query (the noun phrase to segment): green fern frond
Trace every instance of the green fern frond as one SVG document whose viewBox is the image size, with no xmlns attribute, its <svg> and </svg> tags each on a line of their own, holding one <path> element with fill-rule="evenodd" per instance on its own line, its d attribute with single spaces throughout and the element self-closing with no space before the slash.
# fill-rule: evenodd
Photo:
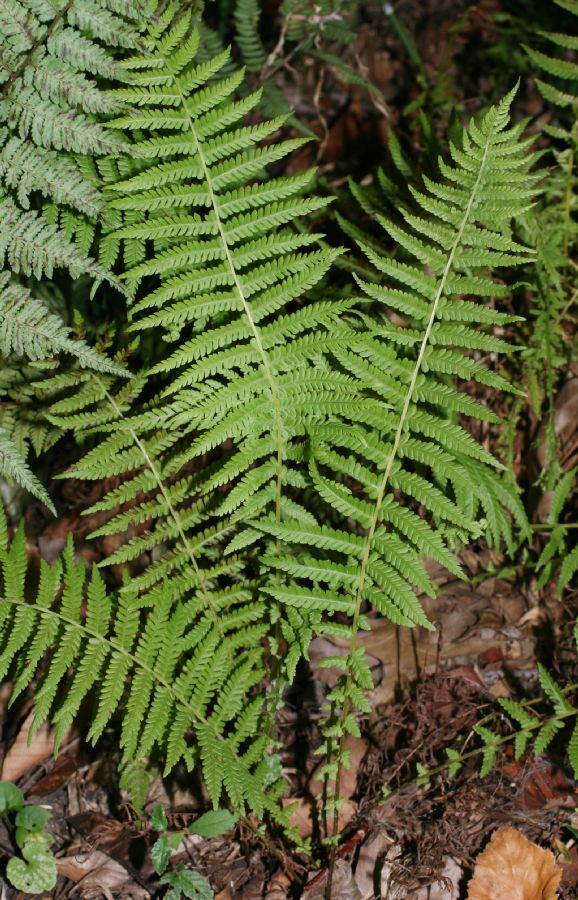
<svg viewBox="0 0 578 900">
<path fill-rule="evenodd" d="M 508 100 L 464 136 L 463 149 L 453 148 L 461 165 L 446 169 L 446 181 L 429 185 L 429 192 L 413 192 L 420 214 L 405 212 L 403 225 L 381 218 L 382 225 L 414 259 L 430 268 L 431 275 L 413 262 L 397 262 L 364 248 L 372 262 L 396 287 L 359 284 L 380 307 L 399 309 L 400 297 L 411 312 L 412 329 L 376 324 L 369 334 L 353 335 L 346 350 L 334 354 L 341 367 L 358 378 L 358 390 L 367 397 L 363 404 L 341 412 L 341 424 L 310 428 L 313 455 L 321 463 L 311 471 L 319 495 L 343 516 L 354 520 L 370 534 L 366 540 L 341 532 L 341 549 L 334 540 L 330 548 L 361 559 L 364 585 L 372 586 L 367 570 L 377 542 L 392 533 L 411 543 L 418 553 L 425 552 L 459 572 L 444 544 L 443 535 L 448 523 L 461 526 L 462 533 L 479 534 L 476 509 L 494 517 L 489 536 L 510 541 L 508 519 L 500 509 L 502 505 L 524 523 L 523 511 L 517 496 L 507 492 L 496 462 L 474 442 L 462 426 L 446 417 L 448 408 L 485 418 L 485 411 L 436 377 L 448 369 L 436 366 L 436 354 L 455 347 L 503 352 L 507 345 L 481 329 L 501 322 L 501 315 L 479 305 L 454 296 L 461 289 L 484 296 L 489 292 L 482 277 L 471 273 L 492 267 L 496 263 L 519 264 L 529 260 L 528 249 L 515 243 L 507 232 L 490 229 L 487 223 L 496 217 L 496 197 L 502 184 L 513 185 L 512 173 L 519 169 L 519 188 L 512 190 L 512 200 L 524 208 L 530 197 L 529 185 L 536 178 L 526 173 L 531 160 L 526 156 L 517 127 L 506 130 Z M 435 528 L 393 499 L 393 489 L 425 508 Z M 447 483 L 450 479 L 456 487 L 453 501 L 431 482 Z M 403 469 L 403 459 L 424 464 L 424 473 Z M 290 526 L 265 526 L 278 536 L 288 539 Z M 467 377 L 477 378 L 479 369 L 467 368 L 468 358 L 463 356 Z M 313 546 L 324 548 L 322 527 L 319 541 L 308 538 Z M 353 495 L 348 479 L 358 481 L 360 491 Z M 376 441 L 374 428 L 384 435 Z"/>
<path fill-rule="evenodd" d="M 568 744 L 568 757 L 574 773 L 574 777 L 577 777 L 578 773 L 578 720 L 574 726 L 571 737 Z"/>
<path fill-rule="evenodd" d="M 234 16 L 236 31 L 236 42 L 241 52 L 244 63 L 251 72 L 259 72 L 266 60 L 266 55 L 259 32 L 259 23 L 261 12 L 259 3 L 255 0 L 236 0 Z"/>
<path fill-rule="evenodd" d="M 10 546 L 3 511 L 0 520 L 1 632 L 0 673 L 3 679 L 8 671 L 14 672 L 14 698 L 40 676 L 36 695 L 33 731 L 49 716 L 55 724 L 56 747 L 86 698 L 92 696 L 95 713 L 89 737 L 95 742 L 120 708 L 123 712 L 121 734 L 125 763 L 148 754 L 156 746 L 164 756 L 168 772 L 183 758 L 190 769 L 199 755 L 213 804 L 217 807 L 224 787 L 238 809 L 248 808 L 261 817 L 266 810 L 278 819 L 277 801 L 282 784 L 268 784 L 268 773 L 263 757 L 266 739 L 255 730 L 262 702 L 252 702 L 237 717 L 239 701 L 255 686 L 262 672 L 250 656 L 231 659 L 205 616 L 198 617 L 199 603 L 194 597 L 176 602 L 169 583 L 161 584 L 145 605 L 131 590 L 110 596 L 96 571 L 87 578 L 84 561 L 76 562 L 71 538 L 60 561 L 52 567 L 42 560 L 36 595 L 30 600 L 24 590 L 27 568 L 25 536 L 22 525 Z M 253 633 L 254 647 L 258 645 L 259 631 Z M 197 735 L 194 750 L 191 745 L 191 734 Z"/>
<path fill-rule="evenodd" d="M 570 582 L 578 569 L 578 550 L 576 546 L 569 550 L 567 545 L 568 541 L 568 530 L 560 519 L 572 490 L 576 475 L 576 467 L 566 473 L 561 477 L 552 493 L 550 509 L 548 515 L 548 522 L 552 527 L 548 540 L 544 546 L 536 565 L 536 570 L 541 572 L 538 582 L 538 587 L 543 587 L 550 579 L 556 568 L 560 566 L 557 588 L 558 595 L 561 596 L 564 589 Z"/>
<path fill-rule="evenodd" d="M 578 544 L 563 558 L 558 584 L 558 594 L 560 595 L 565 587 L 570 584 L 571 581 L 578 571 Z"/>
<path fill-rule="evenodd" d="M 229 55 L 197 64 L 199 37 L 186 16 L 168 29 L 149 55 L 128 59 L 123 66 L 134 73 L 134 85 L 115 93 L 136 106 L 132 116 L 111 121 L 111 128 L 137 130 L 144 134 L 135 149 L 148 160 L 137 175 L 110 185 L 112 206 L 132 218 L 111 236 L 119 245 L 133 240 L 152 250 L 145 259 L 128 270 L 125 277 L 135 290 L 152 274 L 161 282 L 135 299 L 131 330 L 169 329 L 165 338 L 179 346 L 151 371 L 165 378 L 165 385 L 147 412 L 117 424 L 113 433 L 76 467 L 79 477 L 98 478 L 104 453 L 112 471 L 128 471 L 148 456 L 157 473 L 158 499 L 170 524 L 168 532 L 158 523 L 149 545 L 177 539 L 181 544 L 189 528 L 201 533 L 221 519 L 226 530 L 238 530 L 248 518 L 270 511 L 280 521 L 284 504 L 284 482 L 298 483 L 292 441 L 301 437 L 309 410 L 301 404 L 318 394 L 316 364 L 323 350 L 346 341 L 350 329 L 338 323 L 351 304 L 301 304 L 301 298 L 323 278 L 337 252 L 315 249 L 313 235 L 297 235 L 287 225 L 323 205 L 320 201 L 300 197 L 309 175 L 254 181 L 267 165 L 303 142 L 289 141 L 260 147 L 257 142 L 277 130 L 279 121 L 244 127 L 242 117 L 258 102 L 258 95 L 239 102 L 232 98 L 240 77 L 217 78 Z M 229 440 L 235 441 L 200 490 L 207 499 L 186 525 L 188 497 L 181 491 L 173 509 L 171 482 L 183 468 Z M 149 452 L 151 439 L 162 431 L 164 444 Z M 183 43 L 177 53 L 168 54 L 177 39 Z M 168 126 L 180 133 L 176 142 L 166 131 Z M 215 325 L 207 331 L 204 327 L 207 315 Z M 220 540 L 224 527 L 218 526 L 214 538 Z M 210 536 L 203 553 L 212 554 Z"/>
<path fill-rule="evenodd" d="M 533 64 L 546 75 L 547 80 L 537 79 L 536 84 L 542 95 L 547 102 L 562 109 L 570 108 L 575 116 L 569 131 L 564 125 L 543 125 L 544 130 L 552 136 L 575 144 L 576 136 L 575 123 L 578 104 L 578 64 L 572 59 L 564 58 L 566 52 L 578 49 L 578 40 L 575 36 L 558 32 L 538 31 L 538 35 L 550 45 L 544 52 L 526 45 L 525 50 Z M 570 0 L 553 0 L 556 5 L 578 17 L 578 6 Z M 554 84 L 550 78 L 555 78 Z"/>
<path fill-rule="evenodd" d="M 493 769 L 496 759 L 497 751 L 499 744 L 499 737 L 491 730 L 481 725 L 476 725 L 474 729 L 483 742 L 482 751 L 482 762 L 480 770 L 480 777 L 485 778 Z"/>
<path fill-rule="evenodd" d="M 98 503 L 101 511 L 115 514 L 100 533 L 124 533 L 131 523 L 147 524 L 106 562 L 120 564 L 151 553 L 154 561 L 121 592 L 141 609 L 141 653 L 155 656 L 166 677 L 193 697 L 197 709 L 212 710 L 210 724 L 198 723 L 194 753 L 184 738 L 191 726 L 190 716 L 178 709 L 173 728 L 166 695 L 149 672 L 139 672 L 128 693 L 122 742 L 127 757 L 147 755 L 164 729 L 171 731 L 166 746 L 168 766 L 197 752 L 208 788 L 215 799 L 224 788 L 233 804 L 264 804 L 238 781 L 230 747 L 244 747 L 267 699 L 251 700 L 264 673 L 264 637 L 296 636 L 289 660 L 279 664 L 275 689 L 279 691 L 281 667 L 292 673 L 321 619 L 314 596 L 309 604 L 262 587 L 263 575 L 250 572 L 260 551 L 280 552 L 280 543 L 251 526 L 255 517 L 303 523 L 314 519 L 292 495 L 307 487 L 303 437 L 309 425 L 351 399 L 351 377 L 330 370 L 326 355 L 346 345 L 353 331 L 346 318 L 354 301 L 309 299 L 339 251 L 319 249 L 316 236 L 293 230 L 293 220 L 321 207 L 323 202 L 301 197 L 310 176 L 268 179 L 264 168 L 302 144 L 301 140 L 260 145 L 281 123 L 244 126 L 243 119 L 259 98 L 234 99 L 240 75 L 219 78 L 228 56 L 197 63 L 199 38 L 187 15 L 148 39 L 150 52 L 127 59 L 122 66 L 133 74 L 132 84 L 114 95 L 133 106 L 132 114 L 111 120 L 110 130 L 136 132 L 137 174 L 131 166 L 110 167 L 107 191 L 120 226 L 109 235 L 108 262 L 123 248 L 130 261 L 124 277 L 134 293 L 131 330 L 161 336 L 177 346 L 161 362 L 117 394 L 108 375 L 82 381 L 82 389 L 53 403 L 51 422 L 101 437 L 75 468 L 77 476 L 94 480 L 113 473 L 125 476 L 120 486 Z M 119 659 L 97 712 L 94 736 L 100 731 L 129 668 Z M 263 760 L 267 729 L 243 756 L 257 779 L 267 777 Z M 157 394 L 139 409 L 134 401 L 140 389 L 153 377 Z M 187 663 L 177 675 L 184 652 L 173 631 L 187 635 Z M 249 547 L 242 566 L 234 551 Z M 119 513 L 118 504 L 137 501 Z M 73 704 L 62 721 L 75 714 Z"/>
<path fill-rule="evenodd" d="M 329 514 L 343 523 L 329 531 L 321 524 L 296 531 L 292 523 L 261 519 L 253 524 L 288 543 L 305 544 L 325 561 L 327 549 L 341 566 L 355 560 L 359 571 L 355 581 L 334 579 L 331 604 L 341 595 L 346 605 L 354 603 L 350 663 L 344 682 L 328 695 L 334 709 L 343 707 L 343 722 L 332 726 L 341 741 L 354 722 L 351 699 L 353 688 L 362 689 L 368 676 L 367 665 L 355 655 L 362 605 L 367 601 L 395 622 L 429 625 L 411 586 L 426 576 L 408 576 L 408 565 L 393 555 L 390 568 L 383 561 L 383 548 L 393 536 L 396 544 L 408 544 L 418 569 L 424 565 L 419 557 L 431 556 L 457 575 L 461 573 L 450 546 L 481 533 L 484 518 L 489 541 L 513 543 L 510 518 L 527 531 L 525 515 L 517 493 L 507 485 L 498 463 L 474 441 L 450 409 L 480 416 L 478 406 L 464 401 L 455 387 L 440 382 L 439 354 L 452 354 L 475 380 L 484 367 L 468 368 L 468 351 L 503 352 L 508 347 L 488 329 L 497 326 L 502 318 L 486 306 L 477 317 L 477 302 L 462 300 L 462 292 L 481 299 L 493 293 L 493 284 L 486 273 L 498 265 L 517 266 L 532 258 L 529 250 L 512 239 L 511 216 L 528 208 L 536 193 L 538 177 L 528 173 L 533 158 L 527 154 L 527 141 L 520 140 L 521 126 L 507 126 L 511 95 L 463 134 L 461 146 L 452 145 L 452 164 L 440 160 L 441 180 L 424 179 L 424 189 L 413 191 L 414 207 L 400 210 L 401 220 L 379 216 L 380 224 L 400 248 L 394 260 L 363 244 L 362 248 L 381 276 L 381 284 L 358 283 L 375 305 L 375 324 L 353 335 L 345 352 L 334 352 L 336 364 L 351 377 L 350 395 L 332 407 L 333 423 L 310 427 L 312 481 Z M 399 309 L 400 299 L 405 306 L 403 327 L 387 319 L 387 308 Z M 309 589 L 306 572 L 302 589 L 321 599 L 324 592 Z M 417 465 L 415 442 L 419 440 L 423 466 Z M 412 507 L 424 510 L 421 517 Z"/>
</svg>

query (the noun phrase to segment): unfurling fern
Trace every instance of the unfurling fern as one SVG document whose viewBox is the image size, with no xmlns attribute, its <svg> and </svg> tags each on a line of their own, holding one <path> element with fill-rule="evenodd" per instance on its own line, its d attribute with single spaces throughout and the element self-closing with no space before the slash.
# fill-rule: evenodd
<svg viewBox="0 0 578 900">
<path fill-rule="evenodd" d="M 433 595 L 434 588 L 423 566 L 423 557 L 431 557 L 459 576 L 461 571 L 450 546 L 485 531 L 491 542 L 512 544 L 510 515 L 522 529 L 528 526 L 518 497 L 502 477 L 499 464 L 459 425 L 459 414 L 496 421 L 494 414 L 446 381 L 448 375 L 505 390 L 513 390 L 500 374 L 467 353 L 471 350 L 491 354 L 508 350 L 506 342 L 491 331 L 513 319 L 477 300 L 506 294 L 486 273 L 497 266 L 516 266 L 529 260 L 529 251 L 514 241 L 510 232 L 511 217 L 526 210 L 535 197 L 537 176 L 529 174 L 528 141 L 519 141 L 523 124 L 508 128 L 509 97 L 463 134 L 462 146 L 451 145 L 452 164 L 440 160 L 442 181 L 425 180 L 421 190 L 413 189 L 414 207 L 403 211 L 401 220 L 379 217 L 380 223 L 399 248 L 398 258 L 385 257 L 369 246 L 361 247 L 381 275 L 382 283 L 359 282 L 378 314 L 344 351 L 333 352 L 340 369 L 354 379 L 363 402 L 343 402 L 331 420 L 311 429 L 310 478 L 327 510 L 316 524 L 258 522 L 258 527 L 299 548 L 296 556 L 268 557 L 269 564 L 295 577 L 298 587 L 269 586 L 270 593 L 288 607 L 346 611 L 352 624 L 334 627 L 350 641 L 348 656 L 329 661 L 345 672 L 340 683 L 329 695 L 332 710 L 324 750 L 331 758 L 338 743 L 337 762 L 330 761 L 323 770 L 339 786 L 344 736 L 358 732 L 355 709 L 368 709 L 362 692 L 371 685 L 371 676 L 358 641 L 358 631 L 367 625 L 363 612 L 368 603 L 396 623 L 429 625 L 413 589 Z M 390 309 L 404 320 L 396 325 L 386 315 Z"/>
</svg>

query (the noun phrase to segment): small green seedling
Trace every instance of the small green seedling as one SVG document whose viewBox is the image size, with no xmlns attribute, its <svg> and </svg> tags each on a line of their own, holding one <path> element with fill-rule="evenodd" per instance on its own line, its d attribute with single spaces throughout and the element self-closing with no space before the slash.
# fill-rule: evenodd
<svg viewBox="0 0 578 900">
<path fill-rule="evenodd" d="M 52 890 L 56 884 L 57 876 L 56 862 L 50 848 L 52 837 L 45 829 L 50 816 L 49 810 L 37 805 L 25 805 L 23 792 L 10 782 L 0 782 L 0 815 L 15 814 L 13 820 L 15 827 L 14 840 L 22 855 L 10 859 L 6 868 L 6 876 L 14 888 L 25 893 L 36 894 Z"/>
<path fill-rule="evenodd" d="M 164 808 L 159 804 L 151 813 L 151 827 L 159 833 L 159 837 L 153 846 L 151 852 L 152 865 L 160 877 L 160 883 L 170 888 L 163 900 L 179 900 L 183 897 L 193 900 L 213 900 L 214 895 L 208 882 L 199 872 L 186 868 L 181 862 L 175 870 L 167 871 L 172 852 L 178 850 L 184 834 L 195 834 L 205 837 L 214 837 L 230 829 L 236 823 L 238 816 L 226 810 L 216 810 L 205 813 L 183 831 L 173 832 L 168 831 L 168 822 Z"/>
</svg>

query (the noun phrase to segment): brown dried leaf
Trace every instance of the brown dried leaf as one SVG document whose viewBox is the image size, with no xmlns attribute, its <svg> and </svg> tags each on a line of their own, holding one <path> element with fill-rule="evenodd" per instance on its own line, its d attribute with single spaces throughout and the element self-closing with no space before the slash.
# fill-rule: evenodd
<svg viewBox="0 0 578 900">
<path fill-rule="evenodd" d="M 296 802 L 294 799 L 282 801 L 285 806 L 290 804 L 295 807 L 290 816 L 290 820 L 293 827 L 297 828 L 301 837 L 304 839 L 310 837 L 313 831 L 313 820 L 312 816 L 316 813 L 317 808 L 315 804 L 304 798 L 297 798 Z M 338 813 L 338 831 L 343 831 L 357 812 L 358 810 L 358 804 L 351 800 L 343 800 Z"/>
<path fill-rule="evenodd" d="M 54 743 L 53 738 L 53 731 L 46 724 L 41 726 L 34 734 L 29 745 L 28 740 L 30 727 L 33 719 L 32 711 L 25 720 L 15 740 L 4 759 L 1 774 L 1 780 L 15 782 L 52 755 Z M 62 744 L 68 743 L 71 733 L 69 730 L 63 739 Z"/>
<path fill-rule="evenodd" d="M 385 855 L 391 846 L 392 840 L 386 832 L 381 830 L 372 835 L 361 845 L 356 867 L 355 878 L 358 888 L 364 897 L 372 896 L 376 877 L 379 877 Z"/>
<path fill-rule="evenodd" d="M 477 860 L 473 877 L 469 885 L 468 900 L 497 900 L 502 897 L 511 900 L 556 900 L 559 896 L 557 892 L 561 877 L 561 871 L 552 853 L 536 845 L 515 829 L 507 828 L 495 832 L 486 848 Z"/>
<path fill-rule="evenodd" d="M 331 896 L 332 900 L 362 900 L 362 896 L 356 883 L 350 865 L 344 860 L 337 860 L 334 870 L 331 889 Z M 326 877 L 316 884 L 309 891 L 306 886 L 304 893 L 308 900 L 324 900 L 327 886 L 327 881 Z"/>
<path fill-rule="evenodd" d="M 265 896 L 265 900 L 284 900 L 288 897 L 291 886 L 291 881 L 288 876 L 281 872 L 279 872 L 274 875 L 269 883 L 266 895 Z"/>
<path fill-rule="evenodd" d="M 79 893 L 85 898 L 107 897 L 130 897 L 134 900 L 144 900 L 149 897 L 148 892 L 137 885 L 122 865 L 98 849 L 84 856 L 76 855 L 57 859 L 57 866 L 59 874 L 69 879 L 77 884 Z"/>
<path fill-rule="evenodd" d="M 570 377 L 563 385 L 555 400 L 554 421 L 554 427 L 557 441 L 559 458 L 565 470 L 568 471 L 578 462 L 578 378 Z M 548 427 L 545 421 L 540 428 L 537 439 L 538 448 L 537 453 L 538 464 L 541 468 L 547 460 L 548 450 Z M 546 500 L 540 506 L 540 516 L 547 516 L 550 500 Z"/>
</svg>

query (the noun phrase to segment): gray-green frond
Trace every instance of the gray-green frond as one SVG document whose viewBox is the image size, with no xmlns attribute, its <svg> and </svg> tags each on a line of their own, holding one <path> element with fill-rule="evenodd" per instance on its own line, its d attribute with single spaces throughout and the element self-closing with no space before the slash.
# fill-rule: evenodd
<svg viewBox="0 0 578 900">
<path fill-rule="evenodd" d="M 14 364 L 14 357 L 23 357 L 35 363 L 39 362 L 45 367 L 62 354 L 69 354 L 84 369 L 122 377 L 127 377 L 127 371 L 82 340 L 71 338 L 71 331 L 58 316 L 50 311 L 44 301 L 36 298 L 13 276 L 0 270 L 0 353 L 4 358 L 2 385 L 3 412 L 0 423 L 1 440 L 0 473 L 34 494 L 53 510 L 52 504 L 45 490 L 29 468 L 26 458 L 29 443 L 35 443 L 38 451 L 45 442 L 44 436 L 49 427 L 47 419 L 43 424 L 38 404 L 33 411 L 35 421 L 31 421 L 24 394 L 19 391 L 20 403 L 12 403 L 10 396 L 10 375 L 12 371 L 18 379 L 19 366 Z M 82 394 L 81 385 L 71 372 L 69 376 L 77 389 Z M 44 391 L 48 392 L 50 388 L 48 379 Z"/>
<path fill-rule="evenodd" d="M 237 610 L 222 617 L 222 633 L 217 632 L 209 615 L 199 613 L 199 597 L 181 597 L 166 580 L 144 602 L 131 590 L 109 595 L 98 572 L 87 575 L 84 560 L 76 561 L 71 537 L 61 559 L 51 566 L 42 560 L 36 589 L 32 594 L 27 577 L 26 542 L 22 525 L 10 544 L 3 510 L 0 515 L 0 678 L 10 673 L 14 682 L 13 699 L 36 682 L 33 730 L 49 717 L 54 722 L 57 747 L 85 699 L 91 698 L 94 712 L 89 739 L 96 741 L 110 722 L 121 714 L 121 741 L 125 761 L 146 756 L 156 747 L 163 756 L 167 773 L 182 759 L 189 769 L 200 763 L 212 802 L 217 806 L 224 791 L 239 810 L 247 808 L 260 817 L 267 811 L 277 819 L 283 818 L 276 804 L 284 783 L 272 782 L 265 754 L 267 736 L 258 730 L 261 699 L 248 699 L 263 674 L 258 646 L 262 630 L 259 612 L 241 590 L 234 599 Z M 252 631 L 253 650 L 246 654 L 229 654 L 227 643 L 240 634 L 244 622 Z M 231 607 L 231 598 L 215 595 L 215 604 Z"/>
<path fill-rule="evenodd" d="M 0 471 L 2 475 L 26 490 L 43 502 L 54 514 L 55 512 L 53 504 L 45 488 L 31 470 L 25 458 L 11 436 L 5 429 L 0 427 Z"/>
<path fill-rule="evenodd" d="M 40 279 L 45 276 L 51 278 L 56 268 L 67 268 L 74 279 L 85 273 L 99 281 L 112 280 L 106 269 L 88 256 L 55 224 L 49 224 L 43 215 L 32 209 L 22 210 L 14 200 L 0 189 L 0 213 L 3 225 L 0 235 L 0 268 L 9 267 L 13 273 L 27 275 Z"/>
<path fill-rule="evenodd" d="M 30 291 L 6 273 L 0 272 L 0 353 L 8 357 L 11 353 L 26 357 L 30 360 L 45 360 L 63 353 L 71 354 L 78 362 L 81 367 L 125 377 L 126 371 L 82 340 L 70 338 L 71 329 L 64 324 L 60 318 L 50 311 L 42 300 L 34 298 Z"/>
<path fill-rule="evenodd" d="M 140 42 L 139 26 L 145 19 L 145 7 L 141 0 L 127 0 L 123 4 L 102 0 L 4 0 L 0 6 L 0 192 L 3 206 L 13 206 L 11 214 L 3 213 L 4 244 L 22 243 L 22 229 L 30 229 L 35 245 L 36 264 L 19 265 L 17 256 L 14 271 L 45 271 L 49 276 L 54 268 L 69 265 L 73 278 L 82 271 L 100 278 L 88 256 L 95 223 L 105 208 L 87 158 L 120 151 L 125 143 L 98 120 L 121 109 L 119 101 L 103 88 L 103 83 L 127 78 L 113 52 L 137 46 Z M 79 247 L 74 258 L 63 248 L 76 230 Z M 33 208 L 40 199 L 47 205 L 43 214 Z M 73 217 L 78 220 L 74 229 L 70 227 Z"/>
</svg>

